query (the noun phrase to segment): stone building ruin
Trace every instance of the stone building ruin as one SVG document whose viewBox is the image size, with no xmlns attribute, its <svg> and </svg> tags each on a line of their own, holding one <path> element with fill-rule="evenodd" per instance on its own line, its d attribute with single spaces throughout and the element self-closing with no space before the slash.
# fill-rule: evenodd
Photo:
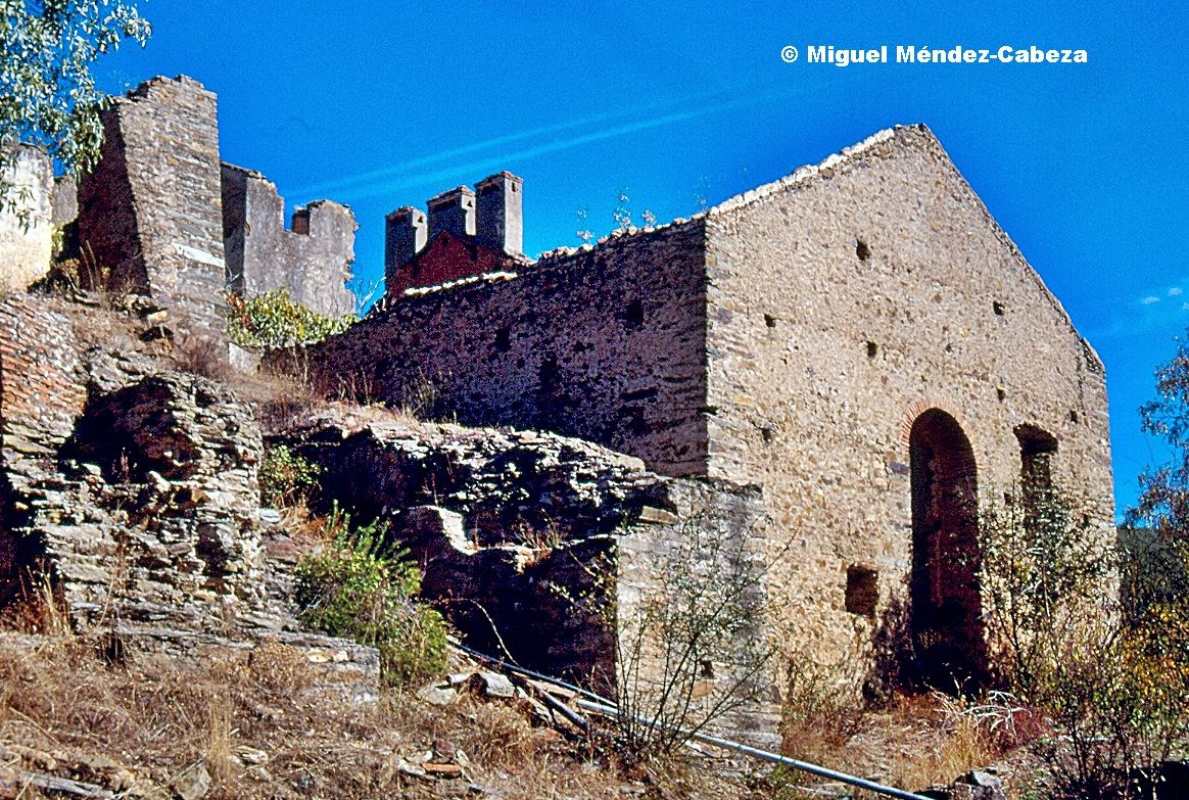
<svg viewBox="0 0 1189 800">
<path fill-rule="evenodd" d="M 67 198 L 55 203 L 56 224 L 67 226 L 69 240 L 84 258 L 86 270 L 103 273 L 83 277 L 109 290 L 143 292 L 176 317 L 175 326 L 196 334 L 219 337 L 226 322 L 225 291 L 250 297 L 283 288 L 301 303 L 321 313 L 338 316 L 354 311 L 354 297 L 345 286 L 354 257 L 355 220 L 350 208 L 331 201 L 317 201 L 295 211 L 290 229 L 284 228 L 284 200 L 262 174 L 221 161 L 216 95 L 188 76 L 172 79 L 157 77 L 142 84 L 103 113 L 105 140 L 99 166 L 79 183 L 75 220 Z"/>
<path fill-rule="evenodd" d="M 337 409 L 271 435 L 322 466 L 321 500 L 386 522 L 426 569 L 426 596 L 442 605 L 468 640 L 485 647 L 493 625 L 523 665 L 580 679 L 606 666 L 608 644 L 623 630 L 565 612 L 545 586 L 581 586 L 588 559 L 609 553 L 617 564 L 610 601 L 626 627 L 661 582 L 655 563 L 695 522 L 712 528 L 766 567 L 753 597 L 755 636 L 777 644 L 785 661 L 759 680 L 765 696 L 729 723 L 760 744 L 776 740 L 785 664 L 805 657 L 829 662 L 855 649 L 874 680 L 890 645 L 918 678 L 935 683 L 984 677 L 989 669 L 977 582 L 978 510 L 1015 490 L 1021 476 L 1058 487 L 1109 534 L 1113 516 L 1105 374 L 1099 358 L 925 126 L 884 130 L 837 155 L 685 219 L 530 258 L 523 253 L 523 181 L 505 171 L 386 216 L 385 300 L 349 330 L 308 349 L 270 354 L 266 368 L 291 368 L 330 394 L 418 410 L 452 424 L 400 422 Z M 139 623 L 207 617 L 223 606 L 253 620 L 270 612 L 255 473 L 265 440 L 243 405 L 216 385 L 80 344 L 62 314 L 23 294 L 0 301 L 0 463 L 5 565 L 46 561 L 79 617 L 111 600 L 111 555 L 118 550 L 135 556 L 119 601 Z M 77 220 L 66 196 L 37 212 L 76 231 L 72 239 L 108 271 L 98 277 L 108 288 L 141 291 L 202 336 L 223 337 L 226 290 L 249 295 L 281 287 L 321 313 L 343 314 L 356 225 L 349 208 L 328 201 L 311 203 L 284 228 L 284 202 L 264 175 L 221 161 L 215 96 L 193 80 L 154 78 L 106 111 L 102 163 L 78 187 Z M 131 535 L 116 512 L 127 494 L 149 509 Z M 138 432 L 163 421 L 170 454 Z M 117 459 L 100 444 L 117 433 L 133 450 Z M 2 245 L 8 273 L 21 269 L 15 246 Z M 707 681 L 729 679 L 729 669 L 710 663 Z"/>
<path fill-rule="evenodd" d="M 692 219 L 613 236 L 593 247 L 549 252 L 534 262 L 483 273 L 465 258 L 436 268 L 452 280 L 437 287 L 390 288 L 387 303 L 348 331 L 313 348 L 305 360 L 328 383 L 347 375 L 392 405 L 409 405 L 432 385 L 433 413 L 471 425 L 500 425 L 556 431 L 639 457 L 658 474 L 763 487 L 769 566 L 767 587 L 773 634 L 797 653 L 844 654 L 858 635 L 870 659 L 892 631 L 902 629 L 924 678 L 976 678 L 987 671 L 975 575 L 956 566 L 977 553 L 977 508 L 1008 493 L 1042 456 L 1045 474 L 1109 532 L 1113 515 L 1106 391 L 1101 361 L 926 128 L 912 126 L 883 131 L 821 163 L 727 201 Z"/>
<path fill-rule="evenodd" d="M 227 281 L 231 291 L 242 296 L 255 296 L 282 288 L 296 301 L 322 314 L 339 316 L 354 313 L 355 297 L 346 287 L 354 254 L 355 218 L 349 207 L 332 201 L 316 201 L 294 211 L 289 229 L 284 226 L 284 199 L 278 195 L 276 187 L 260 173 L 224 163 L 221 174 L 223 221 Z"/>
</svg>

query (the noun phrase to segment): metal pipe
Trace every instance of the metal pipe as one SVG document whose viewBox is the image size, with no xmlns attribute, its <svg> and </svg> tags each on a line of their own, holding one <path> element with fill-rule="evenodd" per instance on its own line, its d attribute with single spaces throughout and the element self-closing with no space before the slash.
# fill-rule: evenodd
<svg viewBox="0 0 1189 800">
<path fill-rule="evenodd" d="M 690 735 L 691 739 L 720 748 L 737 752 L 761 760 L 778 764 L 877 793 L 902 800 L 932 800 L 927 797 L 853 775 L 750 746 L 743 743 L 699 732 Z M 575 701 L 576 705 L 585 710 L 611 717 L 620 717 L 618 708 L 610 701 L 594 693 L 569 683 L 504 661 L 478 652 L 460 644 L 454 644 L 459 650 L 478 659 L 497 665 L 506 670 L 561 687 L 580 695 Z M 636 717 L 635 721 L 649 725 L 649 721 Z"/>
</svg>

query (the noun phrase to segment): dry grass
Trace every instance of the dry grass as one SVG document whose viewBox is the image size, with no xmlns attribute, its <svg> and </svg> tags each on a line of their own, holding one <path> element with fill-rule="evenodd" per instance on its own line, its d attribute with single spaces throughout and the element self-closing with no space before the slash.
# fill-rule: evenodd
<svg viewBox="0 0 1189 800">
<path fill-rule="evenodd" d="M 210 338 L 194 336 L 183 339 L 175 343 L 172 348 L 172 359 L 179 370 L 221 382 L 230 382 L 236 375 L 229 359 L 226 344 Z"/>
<path fill-rule="evenodd" d="M 0 640 L 0 750 L 21 754 L 22 767 L 112 786 L 136 787 L 127 796 L 149 796 L 201 762 L 212 777 L 211 800 L 304 797 L 364 798 L 441 796 L 442 784 L 403 774 L 397 767 L 402 757 L 410 761 L 427 752 L 466 766 L 467 780 L 456 782 L 463 793 L 469 780 L 505 798 L 597 798 L 646 793 L 651 797 L 730 796 L 716 776 L 686 769 L 626 778 L 550 728 L 533 726 L 522 707 L 463 697 L 447 708 L 429 705 L 409 695 L 391 695 L 372 706 L 359 706 L 303 691 L 313 680 L 302 654 L 280 644 L 266 644 L 243 656 L 212 658 L 190 666 L 161 657 L 132 654 L 115 665 L 105 660 L 96 642 L 80 637 L 47 639 L 33 650 Z M 244 755 L 257 751 L 267 755 L 265 764 Z M 705 793 L 687 790 L 710 783 Z"/>
<path fill-rule="evenodd" d="M 846 693 L 808 692 L 792 696 L 785 722 L 786 749 L 789 755 L 853 774 L 857 774 L 912 791 L 948 784 L 974 769 L 982 769 L 1026 756 L 1025 750 L 1010 751 L 1021 743 L 1016 732 L 1003 725 L 1003 714 L 1010 711 L 960 700 L 939 693 L 894 695 L 887 707 L 866 710 Z M 809 797 L 821 781 L 808 775 L 779 771 L 772 782 L 775 795 L 784 798 Z M 1010 777 L 1006 782 L 1009 796 L 1016 796 Z M 866 799 L 873 796 L 860 791 L 853 796 Z"/>
<path fill-rule="evenodd" d="M 55 593 L 48 575 L 43 574 L 31 580 L 31 585 L 23 587 L 17 597 L 0 611 L 0 631 L 15 631 L 51 637 L 57 639 L 66 639 L 74 634 L 66 611 Z"/>
<path fill-rule="evenodd" d="M 911 758 L 897 761 L 891 773 L 892 783 L 898 786 L 922 789 L 931 786 L 948 784 L 958 777 L 974 769 L 982 769 L 996 762 L 1003 754 L 994 744 L 992 733 L 974 717 L 964 713 L 945 714 L 948 718 L 936 720 L 934 743 Z"/>
</svg>

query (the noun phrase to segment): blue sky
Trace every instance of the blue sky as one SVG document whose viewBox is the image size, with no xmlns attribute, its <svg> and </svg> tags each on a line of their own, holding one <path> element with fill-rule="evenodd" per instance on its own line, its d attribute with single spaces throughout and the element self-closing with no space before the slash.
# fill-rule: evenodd
<svg viewBox="0 0 1189 800">
<path fill-rule="evenodd" d="M 262 171 L 275 181 L 291 206 L 325 196 L 352 205 L 360 221 L 357 269 L 366 279 L 382 275 L 383 214 L 505 167 L 525 177 L 526 249 L 531 253 L 577 242 L 576 229 L 609 230 L 618 191 L 626 190 L 636 217 L 647 207 L 663 222 L 787 173 L 894 123 L 925 122 L 1103 357 L 1108 369 L 1117 496 L 1121 508 L 1134 501 L 1138 471 L 1165 456 L 1159 444 L 1139 435 L 1137 407 L 1152 395 L 1154 367 L 1169 358 L 1189 322 L 1189 271 L 1181 238 L 1188 214 L 1189 87 L 1183 55 L 1189 12 L 1177 7 L 1129 9 L 1118 3 L 1000 3 L 976 11 L 955 3 L 681 3 L 585 3 L 574 9 L 563 3 L 245 2 L 151 0 L 142 6 L 156 28 L 147 50 L 125 49 L 99 67 L 102 87 L 119 92 L 154 74 L 191 74 L 219 94 L 223 158 Z M 781 62 L 780 49 L 787 44 L 871 47 L 882 45 L 1086 48 L 1086 65 L 830 65 Z"/>
</svg>

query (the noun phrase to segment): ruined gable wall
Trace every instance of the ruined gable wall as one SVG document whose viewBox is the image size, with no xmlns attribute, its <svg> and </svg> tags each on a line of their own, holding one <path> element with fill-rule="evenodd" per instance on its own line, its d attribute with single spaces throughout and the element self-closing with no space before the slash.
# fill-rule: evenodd
<svg viewBox="0 0 1189 800">
<path fill-rule="evenodd" d="M 258 173 L 223 163 L 221 186 L 224 240 L 229 285 L 249 298 L 276 289 L 285 289 L 297 301 L 322 314 L 337 316 L 354 311 L 354 297 L 345 286 L 354 257 L 355 220 L 350 208 L 330 201 L 319 201 L 296 213 L 292 231 L 284 226 L 284 200 L 278 194 L 275 186 Z"/>
<path fill-rule="evenodd" d="M 1086 495 L 1085 508 L 1108 527 L 1113 513 L 1106 393 L 1101 363 L 1072 327 L 1068 318 L 952 165 L 932 134 L 921 128 L 902 128 L 823 168 L 802 173 L 784 186 L 758 190 L 709 213 L 708 236 L 710 386 L 710 474 L 762 483 L 774 526 L 769 540 L 777 559 L 772 599 L 792 631 L 785 641 L 805 643 L 829 661 L 843 653 L 856 629 L 868 640 L 874 623 L 843 610 L 848 565 L 866 563 L 878 569 L 880 624 L 905 597 L 912 541 L 908 435 L 914 418 L 934 406 L 954 416 L 973 445 L 982 504 L 997 498 L 1020 474 L 1020 448 L 1012 429 L 1023 422 L 1038 425 L 1059 439 L 1053 475 L 1058 486 Z"/>
<path fill-rule="evenodd" d="M 633 236 L 615 238 L 596 250 L 546 258 L 512 280 L 483 282 L 404 298 L 309 352 L 306 368 L 330 388 L 379 397 L 392 404 L 417 407 L 470 424 L 501 424 L 543 429 L 587 439 L 645 459 L 651 469 L 673 475 L 701 474 L 705 463 L 704 302 L 703 233 L 700 224 L 691 223 Z"/>
<path fill-rule="evenodd" d="M 84 249 L 91 248 L 99 265 L 112 269 L 111 281 L 116 287 L 145 290 L 176 315 L 178 327 L 208 334 L 223 331 L 225 314 L 225 273 L 220 196 L 220 166 L 215 95 L 190 78 L 167 79 L 153 78 L 104 112 L 105 141 L 99 167 L 81 183 L 79 199 L 79 242 Z"/>
<path fill-rule="evenodd" d="M 51 198 L 53 187 L 52 165 L 47 154 L 38 148 L 30 146 L 18 146 L 12 156 L 3 180 L 11 187 L 0 211 L 0 291 L 22 291 L 49 271 L 53 226 L 51 220 Z M 19 213 L 8 206 L 13 203 L 20 207 Z"/>
</svg>

